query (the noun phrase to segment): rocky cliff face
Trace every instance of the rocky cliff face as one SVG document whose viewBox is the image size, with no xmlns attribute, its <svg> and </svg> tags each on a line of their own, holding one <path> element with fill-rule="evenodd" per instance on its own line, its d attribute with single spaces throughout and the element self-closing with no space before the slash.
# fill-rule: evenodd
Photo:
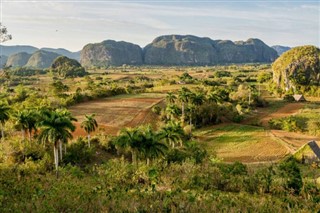
<svg viewBox="0 0 320 213">
<path fill-rule="evenodd" d="M 38 69 L 42 69 L 49 68 L 52 64 L 55 59 L 61 55 L 52 52 L 48 52 L 43 50 L 39 50 L 32 54 L 27 63 L 25 66 L 28 67 Z"/>
<path fill-rule="evenodd" d="M 59 49 L 51 48 L 42 48 L 40 49 L 48 52 L 53 52 L 63 56 L 65 56 L 71 59 L 76 59 L 74 60 L 80 61 L 80 51 L 76 52 L 72 52 L 63 48 L 57 48 Z"/>
<path fill-rule="evenodd" d="M 10 56 L 7 61 L 6 66 L 9 67 L 9 66 L 14 67 L 22 67 L 26 65 L 31 56 L 32 55 L 25 52 L 21 52 L 23 53 L 17 53 Z"/>
<path fill-rule="evenodd" d="M 138 65 L 143 63 L 149 65 L 211 65 L 229 63 L 273 62 L 278 56 L 277 52 L 259 39 L 249 39 L 246 41 L 233 42 L 228 40 L 212 40 L 209 38 L 203 38 L 191 35 L 165 35 L 156 38 L 143 49 L 143 54 L 140 46 L 125 42 L 118 42 L 110 40 L 95 44 L 89 44 L 85 46 L 81 52 L 81 66 L 90 67 L 98 66 L 103 67 L 111 65 L 115 66 L 119 66 L 126 64 Z"/>
<path fill-rule="evenodd" d="M 155 65 L 212 65 L 222 63 L 238 63 L 261 62 L 273 62 L 278 56 L 275 50 L 274 50 L 258 39 L 249 39 L 246 41 L 233 42 L 228 40 L 224 41 L 220 40 L 212 40 L 208 38 L 202 38 L 189 35 L 185 36 L 175 35 L 170 35 L 166 36 L 161 36 L 157 38 L 150 44 L 144 48 L 144 60 L 146 64 Z"/>
<path fill-rule="evenodd" d="M 152 65 L 203 65 L 210 64 L 217 59 L 217 52 L 213 45 L 212 39 L 206 38 L 201 38 L 194 36 L 189 35 L 185 36 L 175 35 L 171 35 L 169 36 L 161 36 L 153 40 L 153 42 L 144 48 L 144 63 Z"/>
<path fill-rule="evenodd" d="M 314 46 L 308 45 L 293 48 L 283 54 L 274 62 L 272 66 L 273 74 L 273 81 L 281 88 L 287 90 L 294 88 L 298 86 L 315 85 L 319 85 L 320 81 L 320 49 Z"/>
<path fill-rule="evenodd" d="M 3 55 L 9 56 L 20 52 L 25 52 L 31 54 L 37 51 L 39 49 L 37 48 L 32 46 L 24 45 L 18 45 L 10 46 L 0 45 L 1 53 Z"/>
<path fill-rule="evenodd" d="M 272 62 L 278 57 L 277 52 L 265 44 L 265 43 L 258 39 L 252 39 L 252 38 L 245 41 L 238 41 L 234 42 L 230 41 L 214 41 L 216 48 L 218 51 L 218 57 L 219 55 L 218 63 L 237 63 L 268 62 Z"/>
<path fill-rule="evenodd" d="M 272 46 L 270 47 L 277 51 L 278 55 L 280 56 L 285 52 L 291 49 L 291 48 L 286 46 L 274 45 L 276 46 Z"/>
<path fill-rule="evenodd" d="M 143 63 L 142 53 L 142 49 L 137 45 L 131 43 L 120 41 L 122 42 L 118 42 L 111 40 L 107 40 L 100 43 L 86 45 L 81 52 L 80 57 L 80 61 L 83 67 L 89 67 L 97 66 L 102 67 L 106 67 L 111 65 L 114 66 L 120 66 L 124 64 L 131 65 L 139 65 Z"/>
</svg>

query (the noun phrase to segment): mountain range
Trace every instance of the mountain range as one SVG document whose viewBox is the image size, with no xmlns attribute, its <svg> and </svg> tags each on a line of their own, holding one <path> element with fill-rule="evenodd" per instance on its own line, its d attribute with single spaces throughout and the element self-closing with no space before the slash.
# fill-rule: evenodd
<svg viewBox="0 0 320 213">
<path fill-rule="evenodd" d="M 124 64 L 133 65 L 140 65 L 144 64 L 151 65 L 210 65 L 232 63 L 251 63 L 255 62 L 268 63 L 272 62 L 290 47 L 278 46 L 270 47 L 260 40 L 251 38 L 246 41 L 214 40 L 206 37 L 199 37 L 191 35 L 164 35 L 156 38 L 149 44 L 143 48 L 135 44 L 123 41 L 106 40 L 100 43 L 89 44 L 85 45 L 81 51 L 74 52 L 61 48 L 56 49 L 52 48 L 37 48 L 32 46 L 24 45 L 8 46 L 0 45 L 0 66 L 5 64 L 6 66 L 19 67 L 24 66 L 36 68 L 48 68 L 54 59 L 61 55 L 80 61 L 83 67 L 96 67 L 119 66 Z"/>
</svg>

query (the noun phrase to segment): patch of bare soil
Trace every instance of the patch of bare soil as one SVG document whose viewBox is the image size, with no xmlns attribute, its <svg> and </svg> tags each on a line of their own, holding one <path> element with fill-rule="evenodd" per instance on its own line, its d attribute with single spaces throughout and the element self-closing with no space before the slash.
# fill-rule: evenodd
<svg viewBox="0 0 320 213">
<path fill-rule="evenodd" d="M 281 118 L 296 114 L 299 110 L 303 108 L 304 104 L 302 103 L 289 103 L 279 109 L 275 112 L 265 116 L 260 120 L 263 127 L 268 127 L 268 124 L 269 120 L 276 118 Z"/>
</svg>

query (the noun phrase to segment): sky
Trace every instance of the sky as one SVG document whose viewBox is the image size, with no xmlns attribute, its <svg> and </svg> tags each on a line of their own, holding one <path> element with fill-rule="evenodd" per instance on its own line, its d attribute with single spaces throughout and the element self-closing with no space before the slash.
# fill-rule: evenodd
<svg viewBox="0 0 320 213">
<path fill-rule="evenodd" d="M 64 48 L 73 51 L 81 50 L 87 43 L 96 43 L 108 39 L 131 42 L 144 47 L 159 35 L 179 34 L 184 35 L 189 34 L 201 37 L 209 37 L 214 40 L 219 39 L 236 41 L 251 38 L 259 38 L 269 45 L 282 45 L 291 47 L 310 44 L 320 46 L 320 0 L 290 0 L 284 1 L 278 0 L 261 0 L 257 1 L 249 0 L 234 0 L 230 1 L 216 0 L 187 0 L 183 1 L 175 0 L 138 0 L 134 1 L 89 0 L 0 0 L 0 22 L 7 28 L 13 39 L 3 44 L 8 45 L 30 45 L 38 47 Z"/>
</svg>

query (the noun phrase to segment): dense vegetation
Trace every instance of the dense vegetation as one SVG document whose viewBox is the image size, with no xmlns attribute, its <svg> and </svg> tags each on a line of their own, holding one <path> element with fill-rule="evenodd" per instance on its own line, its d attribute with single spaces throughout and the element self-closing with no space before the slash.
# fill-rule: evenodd
<svg viewBox="0 0 320 213">
<path fill-rule="evenodd" d="M 1 140 L 0 145 L 0 212 L 24 211 L 43 212 L 97 212 L 101 211 L 124 212 L 178 212 L 245 211 L 264 212 L 301 211 L 312 212 L 320 210 L 320 191 L 318 181 L 319 169 L 316 163 L 311 166 L 301 165 L 293 158 L 287 156 L 278 163 L 250 164 L 246 165 L 239 162 L 226 163 L 211 150 L 207 149 L 194 133 L 202 127 L 213 128 L 212 125 L 223 122 L 242 122 L 254 115 L 255 110 L 268 107 L 268 102 L 261 96 L 271 76 L 270 65 L 254 65 L 203 67 L 174 67 L 164 71 L 162 67 L 111 67 L 106 70 L 93 70 L 84 77 L 65 78 L 56 72 L 31 73 L 29 77 L 20 76 L 14 72 L 7 71 L 1 76 L 0 107 Z M 67 108 L 78 103 L 107 97 L 111 100 L 121 94 L 131 95 L 142 93 L 154 95 L 158 94 L 164 100 L 152 106 L 154 122 L 149 125 L 126 127 L 113 136 L 100 129 L 97 114 L 87 114 L 79 119 L 77 127 L 75 118 Z M 77 128 L 83 129 L 87 138 L 79 137 L 73 132 Z M 312 109 L 304 109 L 308 116 L 313 117 Z M 249 126 L 257 131 L 264 128 Z M 318 109 L 318 105 L 314 104 L 314 109 Z"/>
<path fill-rule="evenodd" d="M 319 86 L 320 80 L 319 74 L 320 66 L 320 49 L 314 46 L 302 46 L 293 48 L 282 55 L 274 62 L 272 66 L 273 72 L 273 79 L 277 86 L 284 90 L 291 90 L 296 93 L 303 92 L 311 89 L 310 86 Z"/>
<path fill-rule="evenodd" d="M 54 60 L 51 66 L 51 71 L 57 73 L 62 77 L 82 77 L 86 75 L 87 74 L 85 70 L 77 60 L 68 58 L 64 56 L 60 56 Z"/>
</svg>

